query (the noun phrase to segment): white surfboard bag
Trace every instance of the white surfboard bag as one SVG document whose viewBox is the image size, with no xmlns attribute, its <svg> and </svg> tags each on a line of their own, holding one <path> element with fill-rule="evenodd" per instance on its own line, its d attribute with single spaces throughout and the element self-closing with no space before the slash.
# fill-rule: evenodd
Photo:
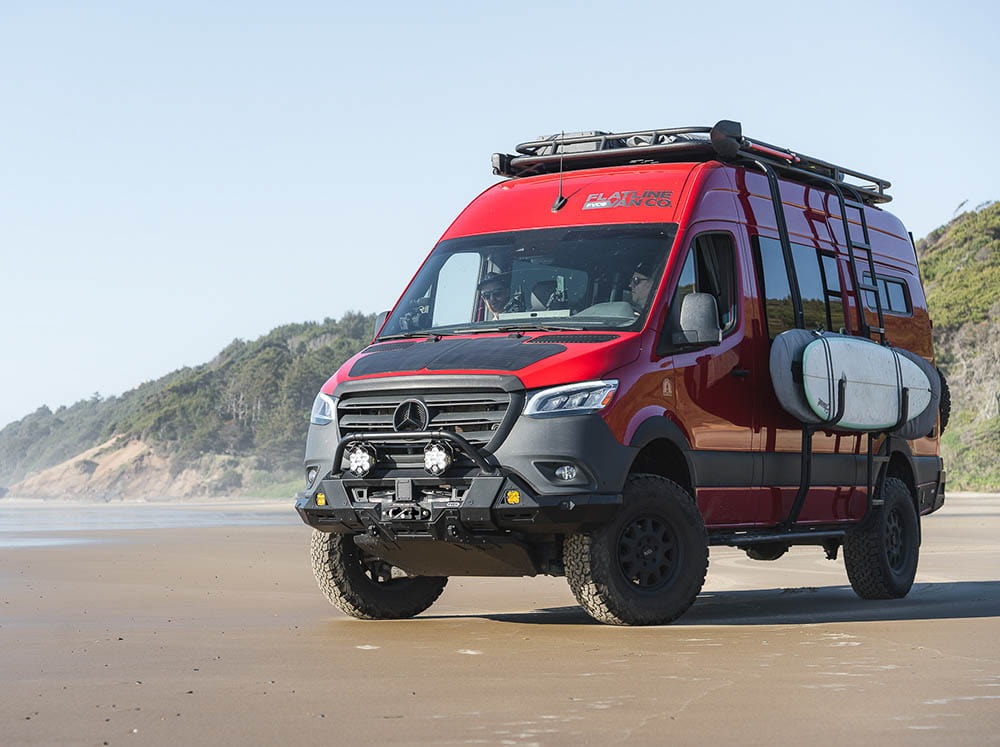
<svg viewBox="0 0 1000 747">
<path fill-rule="evenodd" d="M 865 338 L 799 329 L 793 329 L 780 334 L 773 340 L 770 358 L 770 373 L 776 396 L 783 408 L 801 422 L 835 430 L 858 432 L 886 432 L 908 440 L 925 436 L 934 429 L 940 400 L 940 378 L 932 365 L 920 356 L 904 349 L 887 347 Z M 907 392 L 904 412 L 904 388 Z"/>
</svg>

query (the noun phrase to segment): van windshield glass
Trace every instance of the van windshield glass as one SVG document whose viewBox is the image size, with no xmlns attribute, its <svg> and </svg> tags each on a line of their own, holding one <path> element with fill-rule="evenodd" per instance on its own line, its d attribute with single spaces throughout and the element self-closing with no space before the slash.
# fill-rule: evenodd
<svg viewBox="0 0 1000 747">
<path fill-rule="evenodd" d="M 439 243 L 385 323 L 379 338 L 436 334 L 440 335 L 524 329 L 638 329 L 643 323 L 658 286 L 676 233 L 677 224 L 640 224 L 526 230 L 452 239 Z"/>
</svg>

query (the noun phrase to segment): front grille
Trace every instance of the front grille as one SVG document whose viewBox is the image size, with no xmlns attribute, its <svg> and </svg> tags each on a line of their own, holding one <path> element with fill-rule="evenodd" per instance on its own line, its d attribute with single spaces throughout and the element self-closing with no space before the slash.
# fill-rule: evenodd
<svg viewBox="0 0 1000 747">
<path fill-rule="evenodd" d="M 404 392 L 346 395 L 338 401 L 338 425 L 341 438 L 356 433 L 394 433 L 393 415 L 397 407 L 405 400 L 418 399 L 427 406 L 431 420 L 425 430 L 444 430 L 459 434 L 475 447 L 492 451 L 502 439 L 508 416 L 516 416 L 511 410 L 511 394 L 500 391 L 447 391 L 422 393 Z M 380 466 L 400 467 L 423 466 L 423 440 L 380 442 L 377 438 L 371 441 L 378 452 Z M 471 460 L 457 451 L 456 462 L 460 464 L 472 464 Z"/>
</svg>

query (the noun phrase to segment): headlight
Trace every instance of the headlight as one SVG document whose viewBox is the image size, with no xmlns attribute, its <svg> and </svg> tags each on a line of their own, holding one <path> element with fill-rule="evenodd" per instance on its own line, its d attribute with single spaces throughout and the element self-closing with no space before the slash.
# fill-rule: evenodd
<svg viewBox="0 0 1000 747">
<path fill-rule="evenodd" d="M 313 404 L 310 420 L 311 423 L 317 425 L 325 425 L 334 421 L 336 417 L 336 405 L 337 399 L 320 391 L 316 397 Z"/>
<path fill-rule="evenodd" d="M 524 415 L 535 416 L 551 414 L 575 414 L 599 411 L 608 405 L 613 398 L 618 386 L 618 380 L 598 380 L 559 386 L 538 391 L 530 397 L 524 411 Z"/>
</svg>

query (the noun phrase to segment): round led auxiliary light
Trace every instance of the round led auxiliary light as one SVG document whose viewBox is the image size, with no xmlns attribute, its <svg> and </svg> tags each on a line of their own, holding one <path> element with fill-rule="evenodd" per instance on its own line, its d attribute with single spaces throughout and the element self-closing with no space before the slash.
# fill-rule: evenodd
<svg viewBox="0 0 1000 747">
<path fill-rule="evenodd" d="M 348 468 L 351 473 L 357 477 L 363 477 L 369 473 L 373 467 L 376 461 L 376 453 L 374 448 L 370 444 L 364 443 L 357 443 L 350 447 L 347 452 L 348 462 Z"/>
<path fill-rule="evenodd" d="M 453 462 L 453 452 L 451 448 L 447 443 L 439 441 L 431 441 L 424 449 L 424 467 L 427 472 L 434 476 L 438 476 L 442 474 L 450 467 Z"/>
</svg>

